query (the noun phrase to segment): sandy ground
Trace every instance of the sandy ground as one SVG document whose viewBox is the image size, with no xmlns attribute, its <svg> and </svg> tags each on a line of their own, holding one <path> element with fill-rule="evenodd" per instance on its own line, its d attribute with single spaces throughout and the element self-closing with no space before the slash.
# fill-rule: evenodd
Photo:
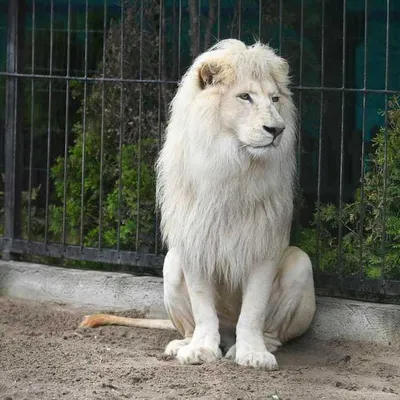
<svg viewBox="0 0 400 400">
<path fill-rule="evenodd" d="M 178 337 L 176 333 L 121 327 L 104 327 L 86 330 L 75 330 L 85 312 L 58 304 L 43 304 L 0 297 L 0 400 L 101 399 L 243 399 L 378 399 L 400 399 L 400 348 L 348 342 L 317 342 L 305 337 L 287 345 L 276 354 L 281 370 L 270 372 L 241 367 L 224 360 L 207 365 L 184 366 L 162 356 L 163 349 L 168 341 Z"/>
</svg>

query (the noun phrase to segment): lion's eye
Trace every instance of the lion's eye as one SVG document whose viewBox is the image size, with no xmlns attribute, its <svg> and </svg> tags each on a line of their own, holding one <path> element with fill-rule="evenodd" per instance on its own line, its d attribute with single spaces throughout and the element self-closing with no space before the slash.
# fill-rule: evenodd
<svg viewBox="0 0 400 400">
<path fill-rule="evenodd" d="M 272 99 L 273 102 L 278 102 L 280 98 L 278 97 L 280 96 L 273 96 Z"/>
<path fill-rule="evenodd" d="M 243 100 L 247 101 L 251 101 L 251 96 L 247 93 L 241 93 L 243 94 L 239 94 L 238 97 Z"/>
</svg>

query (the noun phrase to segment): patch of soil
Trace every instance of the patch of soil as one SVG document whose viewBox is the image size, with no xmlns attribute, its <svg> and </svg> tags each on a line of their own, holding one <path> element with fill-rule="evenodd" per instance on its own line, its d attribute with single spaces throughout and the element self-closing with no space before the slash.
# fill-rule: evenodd
<svg viewBox="0 0 400 400">
<path fill-rule="evenodd" d="M 94 399 L 98 400 L 131 399 L 278 399 L 336 399 L 351 400 L 370 399 L 383 400 L 400 398 L 400 347 L 340 341 L 320 342 L 304 337 L 284 346 L 276 355 L 281 370 L 270 372 L 243 367 L 225 360 L 206 365 L 187 366 L 162 356 L 163 350 L 168 341 L 179 337 L 173 332 L 120 327 L 106 327 L 84 330 L 76 330 L 85 311 L 51 303 L 38 303 L 0 297 L 0 400 Z"/>
</svg>

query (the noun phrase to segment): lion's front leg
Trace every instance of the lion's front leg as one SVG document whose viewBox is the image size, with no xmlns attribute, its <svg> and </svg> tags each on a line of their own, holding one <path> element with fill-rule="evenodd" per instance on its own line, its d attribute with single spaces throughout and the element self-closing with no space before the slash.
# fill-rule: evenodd
<svg viewBox="0 0 400 400">
<path fill-rule="evenodd" d="M 188 364 L 197 364 L 205 362 L 210 362 L 222 357 L 221 351 L 219 347 L 220 342 L 219 325 L 215 304 L 215 297 L 213 284 L 205 279 L 199 274 L 184 270 L 184 274 L 191 304 L 195 325 L 195 329 L 190 343 L 180 348 L 177 353 L 177 358 L 181 363 Z"/>
<path fill-rule="evenodd" d="M 236 329 L 236 347 L 235 362 L 241 365 L 262 368 L 269 370 L 273 370 L 279 368 L 274 355 L 267 351 L 263 334 L 266 317 L 268 313 L 268 302 L 271 292 L 272 286 L 277 270 L 277 262 L 265 262 L 253 268 L 246 282 L 244 282 L 242 307 Z"/>
</svg>

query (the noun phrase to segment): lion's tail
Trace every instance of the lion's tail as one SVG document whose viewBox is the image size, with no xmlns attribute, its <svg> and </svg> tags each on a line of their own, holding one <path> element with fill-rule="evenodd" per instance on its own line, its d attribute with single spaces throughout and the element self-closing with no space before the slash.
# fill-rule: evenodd
<svg viewBox="0 0 400 400">
<path fill-rule="evenodd" d="M 116 325 L 125 326 L 146 328 L 150 329 L 171 330 L 176 330 L 176 329 L 170 320 L 152 319 L 144 319 L 123 317 L 114 315 L 106 314 L 93 314 L 91 315 L 85 316 L 79 327 L 82 328 L 88 327 L 92 328 L 100 326 L 109 325 Z"/>
</svg>

